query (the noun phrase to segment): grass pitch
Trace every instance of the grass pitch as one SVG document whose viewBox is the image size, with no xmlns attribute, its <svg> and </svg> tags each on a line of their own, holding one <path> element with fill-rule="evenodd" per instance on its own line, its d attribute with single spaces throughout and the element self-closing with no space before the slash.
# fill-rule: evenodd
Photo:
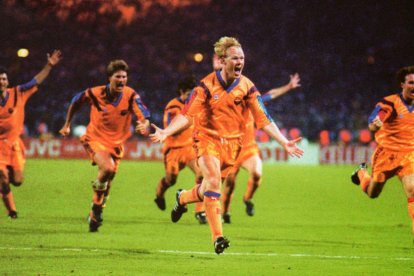
<svg viewBox="0 0 414 276">
<path fill-rule="evenodd" d="M 215 255 L 208 225 L 199 225 L 195 219 L 192 206 L 179 222 L 174 225 L 170 220 L 170 211 L 173 205 L 175 191 L 179 188 L 190 188 L 193 183 L 193 176 L 187 168 L 179 177 L 178 183 L 166 193 L 167 211 L 159 211 L 153 201 L 156 186 L 163 173 L 163 164 L 155 162 L 122 162 L 111 192 L 111 197 L 104 212 L 104 224 L 98 233 L 89 233 L 86 218 L 90 208 L 91 194 L 91 181 L 95 179 L 97 170 L 85 160 L 28 160 L 25 173 L 26 179 L 23 186 L 13 189 L 19 213 L 18 220 L 10 220 L 4 215 L 0 217 L 0 274 L 5 275 L 208 275 L 281 275 L 287 274 L 306 275 L 386 275 L 406 275 L 414 273 L 414 253 L 413 240 L 405 195 L 397 179 L 391 180 L 385 187 L 383 193 L 378 199 L 372 200 L 362 193 L 359 188 L 350 183 L 350 174 L 355 166 L 305 166 L 265 165 L 263 182 L 254 199 L 256 213 L 254 217 L 248 217 L 245 213 L 242 197 L 246 184 L 247 176 L 243 171 L 239 176 L 231 211 L 233 223 L 224 225 L 224 232 L 231 242 L 231 246 L 221 255 Z"/>
</svg>

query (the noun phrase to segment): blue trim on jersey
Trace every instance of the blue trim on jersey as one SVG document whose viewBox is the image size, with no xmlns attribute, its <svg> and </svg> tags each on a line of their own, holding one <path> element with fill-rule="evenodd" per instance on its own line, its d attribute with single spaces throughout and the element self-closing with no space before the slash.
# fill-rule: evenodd
<svg viewBox="0 0 414 276">
<path fill-rule="evenodd" d="M 20 91 L 23 91 L 21 92 L 28 90 L 37 85 L 36 79 L 34 77 L 33 79 L 26 83 L 19 85 L 20 89 Z"/>
<path fill-rule="evenodd" d="M 263 103 L 266 103 L 272 100 L 272 95 L 271 97 L 270 93 L 267 93 L 261 96 Z"/>
<path fill-rule="evenodd" d="M 78 93 L 72 98 L 71 103 L 71 104 L 75 104 L 79 102 L 80 102 L 81 99 L 85 93 L 85 91 L 83 91 Z"/>
<path fill-rule="evenodd" d="M 5 106 L 9 98 L 9 93 L 7 89 L 6 91 L 6 95 L 4 99 L 4 102 L 0 97 L 0 104 L 3 108 Z"/>
<path fill-rule="evenodd" d="M 210 191 L 206 191 L 205 193 L 204 191 L 204 196 L 211 197 L 215 197 L 219 198 L 221 195 L 222 194 Z"/>
<path fill-rule="evenodd" d="M 111 104 L 116 107 L 120 102 L 123 96 L 123 95 L 122 91 L 119 96 L 118 96 L 116 100 L 110 103 Z M 108 98 L 110 97 L 110 93 L 109 84 L 107 84 L 105 88 L 106 97 Z"/>
<path fill-rule="evenodd" d="M 406 107 L 409 112 L 412 113 L 414 110 L 414 106 L 410 107 L 407 103 L 403 97 L 402 93 L 398 96 L 400 96 L 401 100 Z"/>
<path fill-rule="evenodd" d="M 371 124 L 375 118 L 378 114 L 381 108 L 380 105 L 377 105 L 373 111 L 371 113 L 368 118 L 368 124 Z"/>
<path fill-rule="evenodd" d="M 142 102 L 140 97 L 136 97 L 135 100 L 136 103 L 146 119 L 147 119 L 151 116 L 150 113 L 150 112 Z"/>
<path fill-rule="evenodd" d="M 233 88 L 239 84 L 240 80 L 240 78 L 235 79 L 233 83 L 232 84 L 228 86 L 223 79 L 220 74 L 221 70 L 216 70 L 218 71 L 215 71 L 217 77 L 222 87 L 229 93 Z"/>
<path fill-rule="evenodd" d="M 266 107 L 265 107 L 264 103 L 260 94 L 257 95 L 257 99 L 259 102 L 259 104 L 261 108 L 265 114 L 267 118 L 270 122 L 274 122 L 273 118 L 271 117 L 267 111 Z"/>
</svg>

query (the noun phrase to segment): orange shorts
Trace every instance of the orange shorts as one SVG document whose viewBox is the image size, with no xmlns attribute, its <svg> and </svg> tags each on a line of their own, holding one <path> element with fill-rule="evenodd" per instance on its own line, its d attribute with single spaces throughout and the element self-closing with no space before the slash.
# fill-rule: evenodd
<svg viewBox="0 0 414 276">
<path fill-rule="evenodd" d="M 259 149 L 257 144 L 255 143 L 252 144 L 247 146 L 248 147 L 243 147 L 236 161 L 236 162 L 231 171 L 232 173 L 236 173 L 245 161 L 249 159 L 251 157 L 257 155 L 259 156 Z"/>
<path fill-rule="evenodd" d="M 94 157 L 97 152 L 106 152 L 110 154 L 114 161 L 115 165 L 115 173 L 116 171 L 117 173 L 121 158 L 124 156 L 124 148 L 123 146 L 115 147 L 109 147 L 97 141 L 91 141 L 89 137 L 85 135 L 83 136 L 82 136 L 80 140 L 83 146 L 91 159 L 92 165 L 96 165 L 95 160 L 94 162 Z"/>
<path fill-rule="evenodd" d="M 390 151 L 385 149 L 381 147 L 377 147 L 373 154 L 371 159 L 372 169 L 372 178 L 375 182 L 379 182 L 383 183 L 390 178 L 396 175 L 400 177 L 408 175 L 414 173 L 414 152 L 400 152 Z"/>
<path fill-rule="evenodd" d="M 9 141 L 6 139 L 0 141 L 0 168 L 4 168 L 11 167 L 16 171 L 23 171 L 25 163 L 25 147 L 23 141 L 19 138 L 13 142 Z"/>
<path fill-rule="evenodd" d="M 196 159 L 196 154 L 194 149 L 192 145 L 187 146 L 174 148 L 169 148 L 165 149 L 164 154 L 164 162 L 165 168 L 167 173 L 176 175 L 192 160 Z"/>
<path fill-rule="evenodd" d="M 241 142 L 241 138 L 227 139 L 221 138 L 199 133 L 197 133 L 195 140 L 195 146 L 197 158 L 203 156 L 207 155 L 214 156 L 220 160 L 221 168 L 221 177 L 226 178 L 231 169 L 235 164 L 238 157 L 240 153 L 242 145 Z"/>
</svg>

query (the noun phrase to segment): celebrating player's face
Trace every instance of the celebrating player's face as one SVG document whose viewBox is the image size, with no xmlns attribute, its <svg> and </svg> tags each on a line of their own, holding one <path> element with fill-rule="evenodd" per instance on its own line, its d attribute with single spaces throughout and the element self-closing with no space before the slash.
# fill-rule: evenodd
<svg viewBox="0 0 414 276">
<path fill-rule="evenodd" d="M 244 66 L 244 54 L 243 49 L 239 47 L 234 46 L 227 49 L 227 54 L 224 60 L 223 64 L 226 76 L 227 76 L 227 81 L 231 81 L 241 76 L 242 70 Z"/>
<path fill-rule="evenodd" d="M 403 94 L 406 99 L 414 100 L 414 74 L 408 74 L 410 75 L 406 75 L 404 84 L 403 82 L 402 84 Z"/>
<path fill-rule="evenodd" d="M 116 72 L 109 78 L 110 86 L 110 90 L 113 91 L 120 93 L 123 91 L 124 86 L 126 86 L 127 80 L 127 72 L 122 70 Z"/>
</svg>

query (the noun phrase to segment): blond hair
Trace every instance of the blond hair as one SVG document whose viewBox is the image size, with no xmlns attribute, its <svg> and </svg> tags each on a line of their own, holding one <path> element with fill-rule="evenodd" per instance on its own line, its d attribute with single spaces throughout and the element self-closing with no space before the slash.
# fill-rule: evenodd
<svg viewBox="0 0 414 276">
<path fill-rule="evenodd" d="M 236 38 L 232 37 L 228 37 L 224 36 L 226 37 L 221 37 L 214 45 L 214 51 L 217 55 L 219 58 L 226 57 L 226 53 L 227 49 L 234 46 L 237 47 L 242 47 L 238 40 Z"/>
</svg>

